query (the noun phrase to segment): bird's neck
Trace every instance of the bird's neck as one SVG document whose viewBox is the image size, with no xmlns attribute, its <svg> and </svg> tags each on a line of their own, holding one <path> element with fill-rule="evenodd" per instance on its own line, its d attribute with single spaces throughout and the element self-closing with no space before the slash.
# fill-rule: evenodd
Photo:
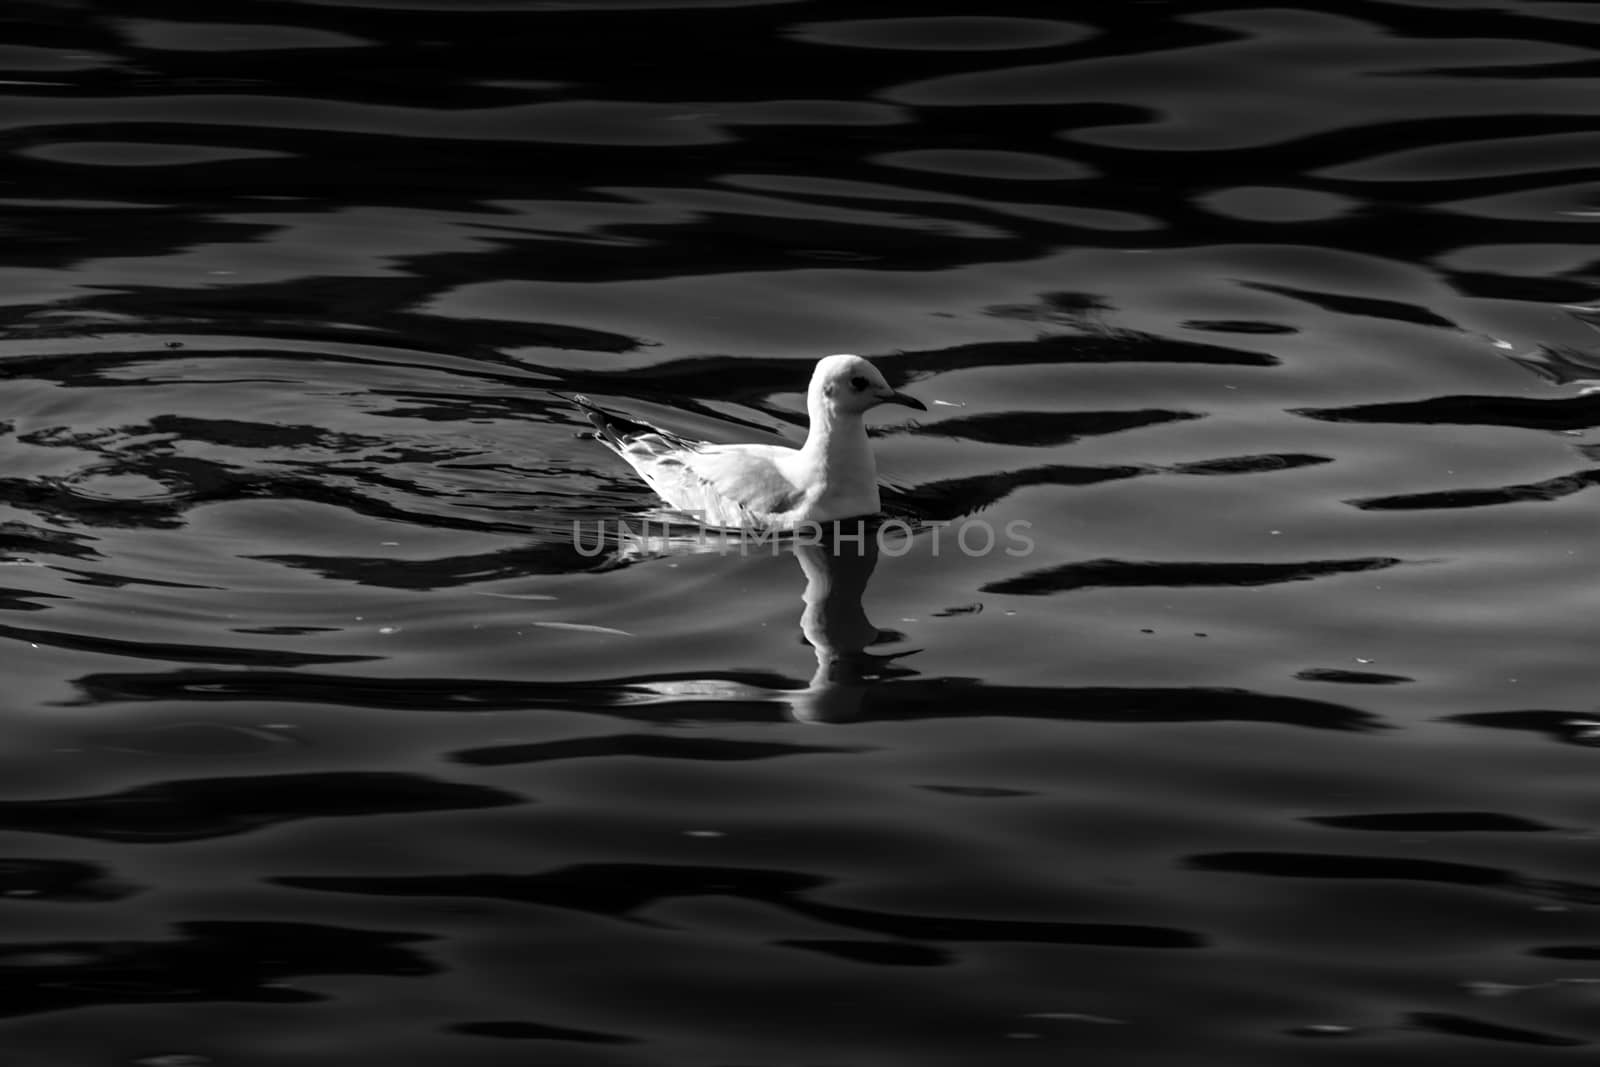
<svg viewBox="0 0 1600 1067">
<path fill-rule="evenodd" d="M 806 441 L 801 451 L 808 466 L 820 475 L 825 483 L 837 484 L 844 471 L 865 472 L 875 487 L 876 482 L 875 463 L 861 414 L 839 412 L 822 403 L 809 403 L 810 426 Z"/>
</svg>

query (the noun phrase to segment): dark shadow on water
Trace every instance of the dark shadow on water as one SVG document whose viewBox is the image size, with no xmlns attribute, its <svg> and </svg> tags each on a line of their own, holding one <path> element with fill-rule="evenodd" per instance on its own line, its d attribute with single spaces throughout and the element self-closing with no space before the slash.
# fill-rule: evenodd
<svg viewBox="0 0 1600 1067">
<path fill-rule="evenodd" d="M 1332 457 L 1308 454 L 1287 453 L 1250 455 L 1180 463 L 1166 468 L 1168 472 L 1188 475 L 1211 476 L 1267 473 L 1334 462 Z"/>
<path fill-rule="evenodd" d="M 1467 425 L 1516 427 L 1539 430 L 1573 430 L 1600 426 L 1600 396 L 1565 397 L 1540 399 L 1534 398 L 1457 395 L 1425 400 L 1361 405 L 1339 408 L 1303 408 L 1294 410 L 1295 414 L 1324 421 L 1381 424 L 1424 425 Z"/>
<path fill-rule="evenodd" d="M 635 1044 L 637 1039 L 624 1036 L 519 1020 L 458 1023 L 447 1028 L 450 1032 L 469 1036 L 509 1040 L 530 1040 L 572 1042 L 583 1044 L 618 1045 Z"/>
<path fill-rule="evenodd" d="M 1246 320 L 1190 319 L 1179 324 L 1182 328 L 1209 332 L 1266 335 L 1282 335 L 1299 333 L 1299 329 L 1285 324 L 1254 320 Z"/>
<path fill-rule="evenodd" d="M 163 483 L 161 495 L 144 499 L 96 498 L 61 480 L 0 478 L 0 502 L 35 514 L 48 521 L 73 526 L 132 529 L 178 529 L 186 523 L 186 513 L 195 505 L 243 500 L 295 500 L 337 507 L 372 518 L 404 522 L 419 522 L 415 511 L 370 492 L 332 481 L 328 469 L 289 473 L 244 470 L 211 461 L 167 458 L 127 464 L 114 473 L 144 475 Z M 510 521 L 466 517 L 462 514 L 431 512 L 424 521 L 430 527 L 485 533 L 520 533 L 527 527 Z M 358 481 L 382 486 L 382 476 L 369 470 L 357 471 Z M 427 496 L 409 484 L 406 491 Z"/>
<path fill-rule="evenodd" d="M 0 638 L 41 646 L 154 661 L 285 668 L 373 661 L 383 657 L 364 655 L 339 655 L 293 652 L 276 650 L 220 647 L 132 641 L 124 639 L 60 633 L 42 629 L 0 625 Z"/>
<path fill-rule="evenodd" d="M 932 424 L 917 427 L 914 432 L 921 436 L 947 437 L 989 444 L 1029 447 L 1058 447 L 1088 436 L 1109 434 L 1167 423 L 1203 418 L 1199 413 L 1151 409 L 1131 411 L 1069 412 L 1036 412 L 1014 411 L 948 418 Z"/>
<path fill-rule="evenodd" d="M 501 354 L 504 348 L 522 346 L 614 354 L 636 351 L 647 344 L 643 339 L 566 324 L 483 317 L 449 321 L 413 310 L 440 291 L 442 279 L 310 277 L 275 282 L 189 290 L 131 287 L 74 302 L 74 311 L 129 316 L 141 331 L 180 335 L 190 332 L 226 333 L 364 345 L 394 344 L 398 347 L 457 354 L 493 364 L 520 365 Z"/>
<path fill-rule="evenodd" d="M 50 604 L 35 602 L 66 599 L 59 595 L 42 593 L 25 589 L 0 587 L 0 611 L 25 612 L 49 610 Z M 17 633 L 31 632 L 13 628 Z"/>
<path fill-rule="evenodd" d="M 1539 822 L 1501 813 L 1464 811 L 1460 812 L 1414 812 L 1337 816 L 1307 816 L 1304 821 L 1333 828 L 1388 833 L 1460 833 L 1549 832 L 1557 828 Z"/>
<path fill-rule="evenodd" d="M 982 592 L 1012 595 L 1040 596 L 1081 589 L 1135 587 L 1260 586 L 1387 569 L 1403 563 L 1394 557 L 1285 563 L 1158 562 L 1103 559 L 1074 563 L 1028 573 L 982 586 Z"/>
<path fill-rule="evenodd" d="M 1459 489 L 1375 497 L 1348 501 L 1353 507 L 1369 511 L 1401 511 L 1475 508 L 1517 503 L 1555 501 L 1582 491 L 1600 483 L 1600 469 L 1591 469 L 1535 483 L 1483 489 Z"/>
<path fill-rule="evenodd" d="M 0 829 L 132 843 L 191 841 L 238 834 L 299 819 L 445 811 L 527 804 L 531 798 L 497 789 L 395 772 L 332 772 L 169 781 L 143 786 L 119 793 L 53 799 L 0 802 Z"/>
<path fill-rule="evenodd" d="M 1132 466 L 1090 467 L 1063 465 L 1048 465 L 1008 471 L 927 482 L 907 487 L 889 485 L 883 486 L 882 499 L 885 513 L 891 517 L 924 522 L 951 521 L 981 511 L 1019 490 L 1039 486 L 1084 486 L 1131 478 L 1156 472 L 1154 468 Z"/>
<path fill-rule="evenodd" d="M 1435 1012 L 1414 1012 L 1405 1017 L 1411 1025 L 1426 1030 L 1462 1037 L 1521 1045 L 1527 1045 L 1562 1048 L 1586 1046 L 1591 1043 L 1581 1039 L 1508 1025 L 1458 1014 Z"/>
<path fill-rule="evenodd" d="M 570 531 L 563 537 L 558 532 L 513 548 L 473 554 L 465 553 L 436 558 L 403 559 L 386 556 L 324 556 L 281 554 L 263 554 L 252 558 L 369 588 L 421 590 L 443 589 L 525 576 L 570 574 L 606 568 L 607 563 L 581 554 Z M 602 521 L 588 517 L 573 520 L 583 532 Z"/>
<path fill-rule="evenodd" d="M 316 975 L 374 975 L 412 978 L 437 973 L 438 967 L 405 945 L 430 938 L 425 935 L 284 922 L 206 921 L 178 923 L 180 939 L 161 941 L 0 942 L 0 1016 L 10 1017 L 99 1005 L 154 1003 L 246 1002 L 296 1004 L 324 1000 L 322 995 L 287 986 L 283 980 Z"/>
<path fill-rule="evenodd" d="M 1102 329 L 1099 313 L 1114 310 L 1114 306 L 1106 296 L 1085 292 L 1053 291 L 1039 294 L 1034 303 L 992 305 L 984 309 L 984 313 L 991 317 L 1088 330 Z"/>
<path fill-rule="evenodd" d="M 1571 346 L 1543 345 L 1530 354 L 1509 354 L 1508 358 L 1554 385 L 1564 385 L 1600 381 L 1600 352 L 1593 352 Z M 1590 326 L 1600 329 L 1600 312 L 1586 308 L 1582 313 L 1574 312 L 1573 317 Z"/>
<path fill-rule="evenodd" d="M 1600 747 L 1600 712 L 1541 710 L 1515 710 L 1510 711 L 1468 713 L 1445 717 L 1442 721 L 1459 723 L 1464 725 L 1524 731 L 1540 734 L 1552 740 L 1582 747 Z"/>
<path fill-rule="evenodd" d="M 300 889 L 364 895 L 490 898 L 609 916 L 650 925 L 663 925 L 635 914 L 663 901 L 681 897 L 726 896 L 761 902 L 824 923 L 917 942 L 1014 942 L 1170 949 L 1202 948 L 1205 939 L 1187 931 L 1155 926 L 978 918 L 894 913 L 826 904 L 811 896 L 829 885 L 828 879 L 786 871 L 748 868 L 638 864 L 580 864 L 537 874 L 394 877 L 277 877 L 272 883 Z"/>
<path fill-rule="evenodd" d="M 851 754 L 871 750 L 857 747 L 819 746 L 692 736 L 685 737 L 661 734 L 632 733 L 531 743 L 493 746 L 459 751 L 451 755 L 452 761 L 477 766 L 497 766 L 620 756 L 714 762 L 760 760 L 791 756 Z"/>
<path fill-rule="evenodd" d="M 189 670 L 160 673 L 95 673 L 74 681 L 82 695 L 75 706 L 147 701 L 202 702 L 260 701 L 437 712 L 527 711 L 548 710 L 589 712 L 640 723 L 713 722 L 769 722 L 782 715 L 807 688 L 804 681 L 767 673 L 742 671 L 687 672 L 556 682 L 437 678 L 372 678 L 299 672 Z M 1160 688 L 1005 686 L 962 677 L 893 678 L 863 688 L 852 722 L 1001 718 L 1120 723 L 1252 721 L 1339 731 L 1367 731 L 1385 728 L 1382 718 L 1371 713 L 1331 702 L 1227 688 L 1195 687 Z M 719 698 L 673 695 L 686 689 L 719 689 L 728 695 Z"/>
<path fill-rule="evenodd" d="M 79 560 L 95 559 L 101 554 L 90 545 L 96 539 L 88 534 L 57 530 L 18 521 L 0 522 L 0 552 L 7 556 L 26 558 L 42 556 L 56 556 Z"/>
<path fill-rule="evenodd" d="M 905 967 L 943 966 L 955 963 L 958 958 L 955 954 L 928 945 L 896 941 L 823 939 L 793 939 L 777 941 L 776 945 L 813 952 L 838 959 L 875 966 Z"/>
<path fill-rule="evenodd" d="M 1341 314 L 1371 317 L 1420 325 L 1457 329 L 1456 324 L 1423 307 L 1406 303 L 1345 294 L 1312 292 L 1287 286 L 1256 282 L 1243 282 L 1245 287 L 1297 299 L 1317 307 Z"/>
<path fill-rule="evenodd" d="M 1451 862 L 1403 857 L 1287 852 L 1228 852 L 1191 856 L 1185 864 L 1192 869 L 1273 877 L 1345 880 L 1397 880 L 1456 885 L 1504 891 L 1590 907 L 1600 905 L 1600 887 L 1567 881 L 1533 878 L 1502 869 Z"/>
<path fill-rule="evenodd" d="M 1377 672 L 1353 671 L 1340 668 L 1307 668 L 1296 672 L 1294 676 L 1297 680 L 1342 684 L 1365 685 L 1391 685 L 1408 683 L 1415 680 L 1410 677 Z"/>
<path fill-rule="evenodd" d="M 1593 961 L 1600 961 L 1600 945 L 1567 945 L 1543 947 L 1531 950 L 1529 954 L 1540 958 L 1570 960 Z"/>
<path fill-rule="evenodd" d="M 0 898 L 79 903 L 92 903 L 119 900 L 141 892 L 143 887 L 125 883 L 113 877 L 103 868 L 95 864 L 68 860 L 0 857 Z"/>
</svg>

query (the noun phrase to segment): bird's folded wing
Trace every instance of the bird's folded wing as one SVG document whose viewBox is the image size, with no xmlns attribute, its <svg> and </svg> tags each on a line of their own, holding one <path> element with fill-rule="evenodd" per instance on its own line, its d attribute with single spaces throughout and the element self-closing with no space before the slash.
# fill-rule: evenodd
<svg viewBox="0 0 1600 1067">
<path fill-rule="evenodd" d="M 777 461 L 780 454 L 794 450 L 765 445 L 716 446 L 712 445 L 682 456 L 685 467 L 698 480 L 706 511 L 722 511 L 726 522 L 732 519 L 729 509 L 741 516 L 762 520 L 790 512 L 802 504 L 804 493 L 783 472 Z"/>
</svg>

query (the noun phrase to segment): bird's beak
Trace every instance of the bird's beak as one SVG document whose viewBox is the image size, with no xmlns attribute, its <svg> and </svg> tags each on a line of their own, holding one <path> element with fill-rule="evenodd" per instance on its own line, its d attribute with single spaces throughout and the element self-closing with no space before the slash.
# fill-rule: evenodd
<svg viewBox="0 0 1600 1067">
<path fill-rule="evenodd" d="M 924 412 L 928 410 L 923 402 L 903 392 L 895 391 L 887 394 L 880 394 L 880 402 L 888 404 L 898 404 Z"/>
</svg>

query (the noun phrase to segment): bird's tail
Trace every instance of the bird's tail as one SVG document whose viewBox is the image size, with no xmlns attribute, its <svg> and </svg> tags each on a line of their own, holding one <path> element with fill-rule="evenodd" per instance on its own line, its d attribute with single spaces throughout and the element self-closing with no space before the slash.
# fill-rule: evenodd
<svg viewBox="0 0 1600 1067">
<path fill-rule="evenodd" d="M 616 450 L 626 447 L 629 437 L 639 433 L 655 432 L 653 428 L 600 407 L 583 394 L 567 394 L 551 391 L 553 395 L 572 404 L 583 412 L 595 429 L 594 438 Z"/>
</svg>

